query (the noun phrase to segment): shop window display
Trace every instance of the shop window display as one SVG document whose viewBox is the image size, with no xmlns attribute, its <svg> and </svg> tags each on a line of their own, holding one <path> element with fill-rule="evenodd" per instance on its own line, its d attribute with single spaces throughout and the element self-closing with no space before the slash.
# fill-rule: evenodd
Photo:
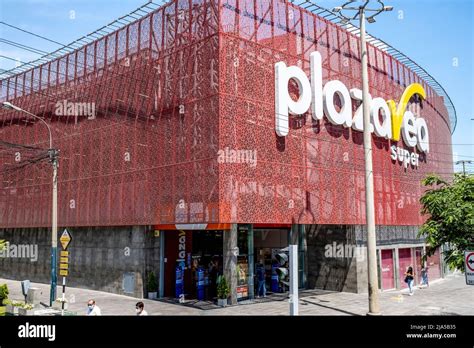
<svg viewBox="0 0 474 348">
<path fill-rule="evenodd" d="M 243 300 L 249 298 L 249 271 L 248 248 L 248 230 L 244 229 L 240 229 L 238 235 L 238 241 L 237 245 L 238 247 L 237 268 L 237 300 Z"/>
</svg>

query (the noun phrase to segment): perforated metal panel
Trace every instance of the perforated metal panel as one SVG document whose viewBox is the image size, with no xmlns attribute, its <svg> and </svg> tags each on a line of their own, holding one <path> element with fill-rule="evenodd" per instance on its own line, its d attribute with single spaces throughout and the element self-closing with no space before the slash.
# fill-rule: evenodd
<svg viewBox="0 0 474 348">
<path fill-rule="evenodd" d="M 360 68 L 358 39 L 337 26 L 299 7 L 280 0 L 198 0 L 175 1 L 143 18 L 68 55 L 21 74 L 0 81 L 0 97 L 44 118 L 52 125 L 54 146 L 61 149 L 59 175 L 59 226 L 87 226 L 189 223 L 296 223 L 361 224 L 365 221 L 362 133 L 333 126 L 326 121 L 314 122 L 309 114 L 291 119 L 290 135 L 284 139 L 276 137 L 274 122 L 274 64 L 279 61 L 299 66 L 309 73 L 309 54 L 317 49 L 323 56 L 323 81 L 338 79 L 349 87 L 360 87 Z M 421 82 L 428 94 L 424 102 L 413 100 L 410 107 L 426 118 L 430 132 L 430 153 L 418 169 L 404 167 L 391 162 L 388 141 L 373 137 L 376 223 L 388 225 L 415 225 L 421 222 L 418 201 L 422 191 L 420 180 L 426 173 L 433 172 L 449 175 L 452 171 L 451 142 L 448 115 L 442 99 L 412 72 L 384 52 L 369 46 L 370 94 L 388 99 L 399 98 L 408 83 Z M 51 221 L 51 167 L 46 161 L 19 168 L 24 160 L 38 155 L 34 150 L 1 148 L 0 227 L 49 226 Z M 13 111 L 0 111 L 0 139 L 5 142 L 48 147 L 47 128 L 30 117 Z M 56 103 L 64 101 L 94 103 L 96 118 L 57 116 Z M 219 151 L 251 150 L 257 153 L 257 164 L 219 162 Z M 23 154 L 20 164 L 14 160 L 18 150 Z"/>
</svg>

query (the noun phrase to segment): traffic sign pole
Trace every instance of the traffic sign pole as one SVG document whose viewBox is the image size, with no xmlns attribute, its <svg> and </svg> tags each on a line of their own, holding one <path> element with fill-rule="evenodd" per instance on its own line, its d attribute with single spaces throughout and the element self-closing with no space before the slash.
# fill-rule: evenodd
<svg viewBox="0 0 474 348">
<path fill-rule="evenodd" d="M 51 307 L 56 298 L 56 294 L 57 276 L 57 247 L 52 246 L 51 251 L 51 277 L 50 298 L 50 305 Z"/>
<path fill-rule="evenodd" d="M 64 315 L 64 309 L 66 298 L 65 300 L 66 284 L 66 278 L 69 272 L 69 252 L 67 249 L 72 239 L 72 237 L 69 232 L 65 229 L 60 238 L 61 245 L 63 249 L 60 254 L 60 271 L 59 269 L 60 274 L 63 278 L 62 285 L 62 294 L 61 311 L 61 315 Z"/>
<path fill-rule="evenodd" d="M 66 277 L 63 277 L 62 290 L 62 299 L 61 314 L 63 317 L 64 313 L 65 296 L 66 281 Z"/>
<path fill-rule="evenodd" d="M 474 251 L 466 251 L 464 257 L 465 255 L 465 274 L 466 284 L 469 285 L 474 285 Z"/>
</svg>

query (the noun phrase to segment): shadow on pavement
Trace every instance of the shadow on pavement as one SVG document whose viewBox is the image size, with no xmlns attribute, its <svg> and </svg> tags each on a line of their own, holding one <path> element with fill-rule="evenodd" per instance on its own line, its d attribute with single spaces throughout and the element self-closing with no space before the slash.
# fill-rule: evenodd
<svg viewBox="0 0 474 348">
<path fill-rule="evenodd" d="M 300 301 L 307 304 L 311 304 L 317 306 L 318 306 L 336 311 L 350 315 L 355 316 L 362 316 L 359 314 L 343 310 L 333 307 L 326 305 L 303 299 L 300 299 Z"/>
<path fill-rule="evenodd" d="M 258 298 L 242 300 L 235 305 L 229 305 L 225 307 L 218 306 L 216 302 L 209 300 L 203 301 L 195 299 L 187 300 L 181 303 L 175 298 L 165 298 L 157 299 L 157 301 L 161 302 L 180 306 L 184 306 L 196 309 L 205 310 L 212 310 L 243 305 L 260 304 L 258 303 L 278 302 L 287 301 L 289 298 L 289 292 L 280 293 L 276 293 L 268 292 L 266 297 L 262 297 Z M 313 289 L 309 290 L 300 290 L 298 295 L 300 299 L 314 296 L 330 294 L 336 292 L 334 291 L 323 290 L 317 289 Z M 309 303 L 314 304 L 312 301 L 306 301 Z"/>
</svg>

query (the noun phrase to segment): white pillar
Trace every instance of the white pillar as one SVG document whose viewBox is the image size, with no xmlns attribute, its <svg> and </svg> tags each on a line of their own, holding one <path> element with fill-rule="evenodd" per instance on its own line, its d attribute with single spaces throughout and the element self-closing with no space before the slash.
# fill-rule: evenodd
<svg viewBox="0 0 474 348">
<path fill-rule="evenodd" d="M 298 245 L 289 245 L 289 262 L 290 284 L 290 316 L 295 316 L 299 315 L 298 307 L 299 303 L 298 294 Z"/>
</svg>

